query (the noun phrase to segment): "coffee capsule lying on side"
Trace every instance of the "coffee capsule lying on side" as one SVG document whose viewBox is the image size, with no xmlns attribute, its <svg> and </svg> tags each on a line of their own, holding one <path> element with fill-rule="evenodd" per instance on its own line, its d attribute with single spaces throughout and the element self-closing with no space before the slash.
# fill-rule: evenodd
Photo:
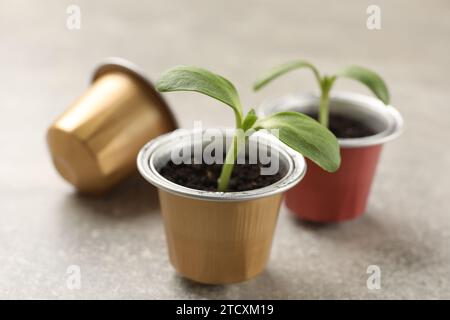
<svg viewBox="0 0 450 320">
<path fill-rule="evenodd" d="M 94 72 L 92 83 L 88 90 L 55 121 L 48 130 L 47 141 L 54 165 L 62 177 L 72 184 L 82 193 L 101 193 L 108 190 L 127 176 L 136 171 L 136 157 L 141 147 L 150 140 L 160 135 L 178 128 L 175 119 L 168 106 L 160 95 L 154 88 L 150 81 L 146 79 L 135 65 L 128 61 L 118 58 L 110 58 L 96 68 Z"/>
</svg>

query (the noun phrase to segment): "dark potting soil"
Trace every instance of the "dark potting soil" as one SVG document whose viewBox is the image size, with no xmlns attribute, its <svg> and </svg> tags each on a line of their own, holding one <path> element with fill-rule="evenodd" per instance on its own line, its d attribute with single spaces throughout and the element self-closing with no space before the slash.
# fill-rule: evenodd
<svg viewBox="0 0 450 320">
<path fill-rule="evenodd" d="M 329 128 L 332 133 L 338 138 L 360 138 L 374 135 L 377 133 L 373 129 L 366 124 L 358 120 L 353 119 L 342 115 L 336 114 L 330 114 L 329 123 Z M 317 120 L 318 120 L 318 113 L 307 113 L 307 115 Z"/>
<path fill-rule="evenodd" d="M 194 189 L 209 191 L 217 191 L 217 181 L 221 171 L 222 164 L 175 164 L 170 161 L 158 171 L 160 174 L 167 179 L 177 184 Z M 262 164 L 236 164 L 229 182 L 229 187 L 227 191 L 231 192 L 251 190 L 261 188 L 272 184 L 280 180 L 283 176 L 282 169 L 273 175 L 261 175 L 261 171 Z"/>
</svg>

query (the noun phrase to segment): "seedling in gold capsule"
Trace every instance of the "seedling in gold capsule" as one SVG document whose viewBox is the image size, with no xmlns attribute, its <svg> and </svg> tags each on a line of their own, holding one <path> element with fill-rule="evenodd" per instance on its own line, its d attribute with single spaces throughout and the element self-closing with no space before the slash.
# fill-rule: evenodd
<svg viewBox="0 0 450 320">
<path fill-rule="evenodd" d="M 326 128 L 313 119 L 303 114 L 295 112 L 280 112 L 260 119 L 252 108 L 244 117 L 243 109 L 235 86 L 228 80 L 221 76 L 201 68 L 189 66 L 176 66 L 163 74 L 156 84 L 156 88 L 161 92 L 184 91 L 195 91 L 211 97 L 220 101 L 232 108 L 235 116 L 236 130 L 232 143 L 227 151 L 225 160 L 218 181 L 218 191 L 223 192 L 227 191 L 230 178 L 237 158 L 239 145 L 238 139 L 243 138 L 239 135 L 243 133 L 248 136 L 262 129 L 278 129 L 278 139 L 293 149 L 314 162 L 327 171 L 334 172 L 339 168 L 340 160 L 339 145 L 334 135 Z"/>
</svg>

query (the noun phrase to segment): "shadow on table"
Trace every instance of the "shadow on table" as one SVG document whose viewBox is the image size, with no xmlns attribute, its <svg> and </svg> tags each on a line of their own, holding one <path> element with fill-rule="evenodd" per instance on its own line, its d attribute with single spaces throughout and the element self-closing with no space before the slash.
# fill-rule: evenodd
<svg viewBox="0 0 450 320">
<path fill-rule="evenodd" d="M 265 269 L 261 274 L 249 280 L 239 283 L 223 285 L 211 285 L 198 283 L 183 277 L 177 273 L 175 276 L 176 285 L 183 291 L 183 297 L 202 299 L 280 299 L 285 298 L 289 295 L 287 286 L 283 283 L 283 279 L 277 276 L 269 269 Z"/>
<path fill-rule="evenodd" d="M 227 289 L 227 285 L 216 285 L 204 284 L 193 281 L 184 277 L 179 274 L 174 274 L 175 281 L 184 293 L 188 295 L 194 295 L 200 297 L 208 298 L 213 297 L 220 297 L 226 294 Z"/>
<path fill-rule="evenodd" d="M 393 211 L 391 219 L 386 219 L 386 212 L 378 212 L 373 209 L 356 219 L 345 222 L 324 224 L 316 223 L 300 220 L 291 215 L 291 219 L 294 225 L 304 231 L 313 233 L 317 235 L 320 241 L 332 242 L 336 246 L 336 250 L 350 250 L 354 252 L 359 252 L 366 257 L 375 257 L 380 260 L 388 262 L 411 271 L 422 268 L 434 255 L 433 249 L 421 237 L 416 235 L 416 230 L 403 221 L 395 219 L 396 215 Z"/>
<path fill-rule="evenodd" d="M 93 214 L 97 214 L 121 219 L 139 216 L 145 214 L 152 212 L 159 212 L 159 205 L 157 189 L 143 179 L 143 178 L 136 174 L 127 179 L 107 193 L 100 195 L 85 195 L 75 192 L 69 195 L 66 200 L 68 205 L 72 208 L 78 209 L 84 213 Z"/>
<path fill-rule="evenodd" d="M 378 234 L 386 232 L 393 225 L 382 220 L 379 213 L 375 211 L 365 213 L 361 216 L 355 219 L 345 221 L 325 223 L 309 221 L 300 219 L 287 208 L 289 218 L 293 224 L 299 228 L 309 231 L 326 234 L 343 233 L 350 231 L 364 230 L 364 232 L 375 232 Z"/>
</svg>

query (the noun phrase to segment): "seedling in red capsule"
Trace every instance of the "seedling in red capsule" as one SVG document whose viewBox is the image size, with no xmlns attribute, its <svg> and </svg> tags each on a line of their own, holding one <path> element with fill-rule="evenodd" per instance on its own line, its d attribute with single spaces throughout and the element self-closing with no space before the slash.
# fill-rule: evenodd
<svg viewBox="0 0 450 320">
<path fill-rule="evenodd" d="M 273 69 L 263 76 L 260 80 L 255 83 L 254 88 L 255 91 L 259 90 L 273 80 L 293 70 L 304 68 L 310 69 L 313 73 L 319 85 L 320 91 L 321 92 L 319 110 L 319 121 L 323 126 L 328 127 L 329 123 L 329 94 L 335 82 L 339 78 L 347 78 L 355 80 L 363 84 L 369 88 L 377 98 L 379 98 L 385 105 L 389 105 L 389 93 L 386 85 L 382 78 L 376 73 L 363 67 L 357 66 L 350 66 L 342 69 L 333 75 L 321 75 L 317 68 L 306 60 L 296 60 L 277 67 Z"/>
<path fill-rule="evenodd" d="M 221 76 L 201 68 L 189 66 L 177 66 L 165 72 L 156 83 L 157 90 L 161 92 L 184 91 L 195 91 L 216 99 L 231 107 L 235 116 L 236 129 L 236 133 L 230 146 L 226 153 L 226 157 L 218 181 L 218 191 L 225 192 L 228 188 L 230 178 L 236 161 L 240 145 L 237 141 L 242 138 L 239 134 L 244 133 L 246 137 L 262 129 L 278 129 L 278 139 L 285 144 L 317 164 L 328 172 L 334 172 L 339 168 L 340 162 L 339 146 L 336 137 L 326 128 L 313 119 L 303 114 L 296 112 L 281 112 L 259 119 L 253 108 L 244 116 L 242 105 L 236 88 L 230 81 Z"/>
</svg>

